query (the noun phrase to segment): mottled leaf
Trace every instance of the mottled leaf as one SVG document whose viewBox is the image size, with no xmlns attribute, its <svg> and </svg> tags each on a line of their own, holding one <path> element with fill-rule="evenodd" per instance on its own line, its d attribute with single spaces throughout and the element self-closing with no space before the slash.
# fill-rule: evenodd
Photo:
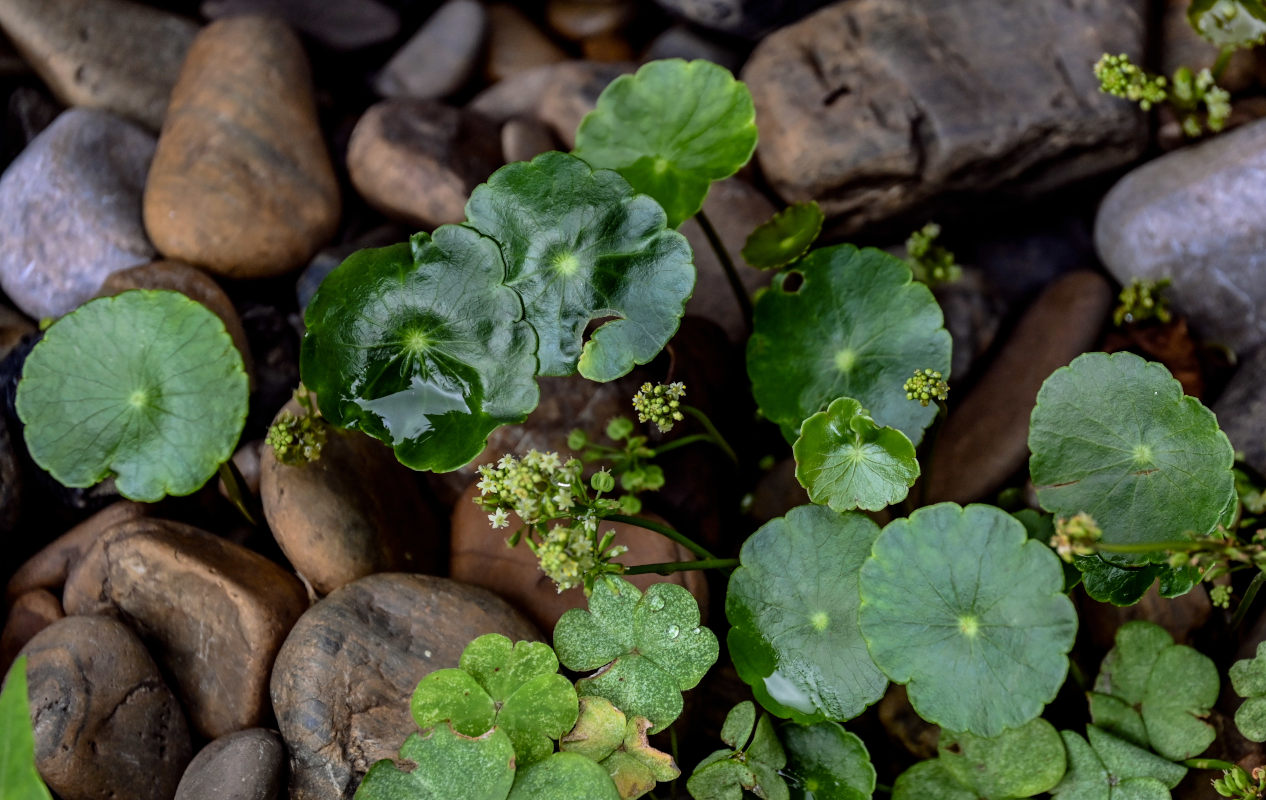
<svg viewBox="0 0 1266 800">
<path fill-rule="evenodd" d="M 559 752 L 518 771 L 507 800 L 622 800 L 620 795 L 606 770 L 596 762 L 575 753 Z"/>
<path fill-rule="evenodd" d="M 948 769 L 940 758 L 917 762 L 898 777 L 893 787 L 892 800 L 980 800 L 977 795 L 968 788 L 962 785 Z"/>
<path fill-rule="evenodd" d="M 1087 735 L 1091 746 L 1107 771 L 1109 783 L 1114 785 L 1131 778 L 1151 778 L 1159 781 L 1169 788 L 1175 787 L 1186 774 L 1186 767 L 1172 762 L 1120 739 L 1094 726 L 1088 726 Z"/>
<path fill-rule="evenodd" d="M 626 732 L 626 716 L 608 700 L 600 697 L 582 696 L 579 700 L 579 713 L 575 727 L 558 741 L 561 750 L 577 753 L 596 761 L 601 761 L 621 746 Z"/>
<path fill-rule="evenodd" d="M 1038 718 L 1016 728 L 1011 728 L 992 738 L 979 737 L 972 734 L 942 731 L 939 744 L 940 756 L 946 767 L 962 784 L 969 787 L 980 797 L 989 800 L 1006 800 L 1010 798 L 1026 798 L 1050 790 L 1060 782 L 1066 767 L 1064 744 L 1055 728 L 1046 720 Z"/>
<path fill-rule="evenodd" d="M 1109 782 L 1108 773 L 1101 760 L 1085 738 L 1074 732 L 1068 730 L 1059 732 L 1066 749 L 1067 769 L 1060 783 L 1050 791 L 1057 800 L 1109 800 L 1112 788 Z"/>
<path fill-rule="evenodd" d="M 737 750 L 744 749 L 751 737 L 756 719 L 756 707 L 751 701 L 742 701 L 736 705 L 728 712 L 720 733 L 720 738 L 724 743 Z"/>
<path fill-rule="evenodd" d="M 1164 649 L 1158 656 L 1148 679 L 1142 702 L 1141 713 L 1152 750 L 1174 762 L 1199 756 L 1215 739 L 1216 733 L 1212 725 L 1205 721 L 1217 699 L 1219 688 L 1218 672 L 1212 660 L 1190 647 L 1177 645 Z"/>
<path fill-rule="evenodd" d="M 402 771 L 389 760 L 379 761 L 371 767 L 356 792 L 354 800 L 505 800 L 515 779 L 516 770 L 513 746 L 503 730 L 495 729 L 473 738 L 456 733 L 447 725 L 441 725 L 421 734 L 410 735 L 400 750 L 401 759 L 415 764 L 411 771 Z"/>
</svg>

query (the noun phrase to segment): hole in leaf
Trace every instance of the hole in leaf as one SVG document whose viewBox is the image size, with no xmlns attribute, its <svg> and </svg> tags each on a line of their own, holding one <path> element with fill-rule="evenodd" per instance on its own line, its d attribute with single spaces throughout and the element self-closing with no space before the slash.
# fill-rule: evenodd
<svg viewBox="0 0 1266 800">
<path fill-rule="evenodd" d="M 614 315 L 609 315 L 590 320 L 585 329 L 582 340 L 586 343 L 590 340 L 594 331 L 608 322 L 622 319 L 622 317 Z"/>
<path fill-rule="evenodd" d="M 804 280 L 803 274 L 797 271 L 789 271 L 783 280 L 780 288 L 787 293 L 796 293 L 803 286 Z"/>
</svg>

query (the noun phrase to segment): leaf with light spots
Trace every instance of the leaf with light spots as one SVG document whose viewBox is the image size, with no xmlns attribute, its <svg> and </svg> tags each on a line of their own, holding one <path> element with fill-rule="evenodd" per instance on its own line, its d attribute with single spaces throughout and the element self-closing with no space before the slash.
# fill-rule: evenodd
<svg viewBox="0 0 1266 800">
<path fill-rule="evenodd" d="M 469 737 L 455 732 L 446 724 L 420 734 L 411 734 L 400 749 L 400 760 L 414 764 L 410 771 L 401 770 L 390 760 L 379 761 L 370 768 L 355 794 L 355 800 L 505 800 L 515 779 L 516 770 L 514 749 L 507 735 L 499 729 L 493 729 L 478 737 Z"/>
</svg>

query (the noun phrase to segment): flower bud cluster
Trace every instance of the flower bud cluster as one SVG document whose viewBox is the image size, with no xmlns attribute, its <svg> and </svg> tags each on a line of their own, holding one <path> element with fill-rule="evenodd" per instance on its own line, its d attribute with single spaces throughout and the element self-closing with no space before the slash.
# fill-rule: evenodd
<svg viewBox="0 0 1266 800">
<path fill-rule="evenodd" d="M 638 421 L 644 423 L 653 422 L 661 432 L 669 432 L 675 423 L 684 420 L 680 400 L 685 394 L 685 385 L 680 382 L 653 385 L 649 382 L 643 384 L 633 399 L 633 405 L 638 414 Z"/>
<path fill-rule="evenodd" d="M 930 369 L 915 370 L 914 375 L 904 383 L 903 388 L 906 393 L 907 399 L 917 401 L 926 408 L 933 400 L 944 402 L 948 398 L 949 384 L 944 380 L 941 372 Z"/>
</svg>

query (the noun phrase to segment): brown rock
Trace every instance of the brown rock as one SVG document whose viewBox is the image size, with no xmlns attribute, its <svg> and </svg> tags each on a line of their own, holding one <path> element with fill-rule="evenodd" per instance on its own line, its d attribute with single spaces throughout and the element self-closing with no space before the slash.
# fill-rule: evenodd
<svg viewBox="0 0 1266 800">
<path fill-rule="evenodd" d="M 0 304 L 0 360 L 2 360 L 24 339 L 35 334 L 37 330 L 36 326 L 25 316 L 4 305 Z"/>
<path fill-rule="evenodd" d="M 92 515 L 43 548 L 20 567 L 9 580 L 5 594 L 11 603 L 20 596 L 38 589 L 45 589 L 60 593 L 69 573 L 98 539 L 114 525 L 146 516 L 150 510 L 149 504 L 120 500 Z"/>
<path fill-rule="evenodd" d="M 1094 601 L 1079 593 L 1077 600 L 1081 608 L 1082 625 L 1088 639 L 1099 651 L 1106 652 L 1114 646 L 1117 630 L 1128 622 L 1139 620 L 1152 622 L 1162 627 L 1180 644 L 1190 644 L 1194 636 L 1207 622 L 1212 612 L 1212 605 L 1204 585 L 1199 584 L 1189 593 L 1173 599 L 1162 598 L 1155 583 L 1137 604 L 1126 607 L 1119 607 Z"/>
<path fill-rule="evenodd" d="M 713 184 L 702 209 L 714 227 L 731 260 L 748 295 L 769 284 L 773 272 L 752 268 L 744 262 L 740 254 L 748 236 L 757 227 L 770 219 L 777 210 L 762 193 L 740 178 L 730 178 Z M 718 324 L 734 342 L 745 342 L 749 334 L 732 287 L 718 258 L 697 219 L 691 218 L 678 228 L 688 238 L 693 251 L 697 274 L 695 290 L 686 307 L 686 313 L 706 318 Z"/>
<path fill-rule="evenodd" d="M 579 587 L 560 593 L 553 581 L 540 570 L 536 557 L 524 543 L 512 548 L 506 546 L 507 534 L 519 529 L 522 523 L 516 514 L 510 514 L 509 529 L 502 531 L 492 528 L 484 511 L 473 501 L 479 492 L 472 484 L 456 503 L 452 516 L 450 574 L 453 579 L 488 589 L 509 601 L 544 631 L 552 631 L 562 613 L 571 608 L 587 608 L 587 600 Z M 602 525 L 602 531 L 615 530 L 614 544 L 628 547 L 628 552 L 618 560 L 628 566 L 694 560 L 694 556 L 684 547 L 655 532 L 622 522 Z M 651 574 L 628 576 L 628 580 L 642 589 L 659 582 L 674 582 L 690 590 L 703 608 L 707 608 L 708 589 L 704 575 L 698 571 L 684 571 L 665 576 Z M 653 514 L 643 514 L 648 518 L 663 524 L 664 520 Z"/>
<path fill-rule="evenodd" d="M 223 736 L 208 744 L 198 753 L 185 771 L 173 800 L 277 800 L 283 796 L 286 754 L 284 745 L 279 736 L 272 731 L 256 728 L 241 731 Z"/>
<path fill-rule="evenodd" d="M 63 602 L 69 614 L 117 614 L 137 630 L 175 682 L 196 731 L 211 738 L 259 724 L 269 714 L 267 684 L 274 657 L 292 624 L 308 606 L 307 595 L 299 581 L 272 562 L 251 551 L 193 527 L 166 521 L 142 519 L 114 526 L 98 540 L 68 577 Z"/>
<path fill-rule="evenodd" d="M 458 91 L 469 79 L 484 42 L 487 26 L 487 15 L 483 5 L 476 0 L 449 0 L 430 16 L 414 36 L 394 55 L 374 81 L 374 90 L 384 97 L 442 98 Z"/>
<path fill-rule="evenodd" d="M 507 3 L 494 3 L 487 8 L 489 27 L 485 71 L 489 81 L 496 82 L 533 68 L 566 60 L 567 54 L 551 41 L 537 26 L 514 5 Z"/>
<path fill-rule="evenodd" d="M 925 467 L 926 497 L 929 503 L 945 500 L 966 503 L 987 495 L 1027 462 L 1029 419 L 1042 383 L 1052 372 L 1093 346 L 1114 299 L 1107 281 L 1096 273 L 1082 271 L 1069 274 L 1052 284 L 1030 307 L 986 373 L 958 407 L 954 408 L 939 436 L 929 464 Z"/>
<path fill-rule="evenodd" d="M 260 450 L 260 487 L 265 516 L 278 543 L 297 571 L 321 594 L 327 594 L 345 584 L 372 573 L 394 571 L 432 572 L 443 562 L 444 543 L 427 503 L 421 496 L 413 473 L 398 463 L 390 449 L 361 433 L 330 428 L 318 462 L 301 466 L 288 466 L 277 461 L 270 446 Z M 302 416 L 302 409 L 293 401 L 282 410 Z"/>
<path fill-rule="evenodd" d="M 244 482 L 244 490 L 258 497 L 260 490 L 260 468 L 261 454 L 264 442 L 258 439 L 245 443 L 239 447 L 232 457 L 232 462 L 240 474 Z M 217 485 L 220 493 L 228 499 L 228 489 L 221 479 Z"/>
<path fill-rule="evenodd" d="M 400 25 L 399 17 L 394 9 L 375 0 L 204 0 L 201 7 L 203 15 L 212 19 L 243 15 L 263 15 L 277 17 L 284 20 L 290 25 L 335 50 L 354 50 L 391 39 L 398 33 Z"/>
<path fill-rule="evenodd" d="M 106 275 L 153 257 L 154 252 L 141 223 L 141 198 L 155 145 L 153 137 L 139 126 L 105 111 L 73 109 L 64 112 L 29 144 L 0 177 L 0 239 L 6 244 L 0 254 L 0 286 L 23 312 L 35 319 L 61 316 L 92 297 Z"/>
<path fill-rule="evenodd" d="M 179 704 L 136 635 L 119 621 L 99 616 L 75 616 L 57 621 L 36 635 L 22 651 L 27 661 L 28 692 L 36 747 L 36 764 L 43 779 L 64 800 L 101 800 L 106 797 L 133 800 L 170 800 L 192 754 L 187 726 Z"/>
<path fill-rule="evenodd" d="M 110 297 L 132 289 L 166 290 L 179 292 L 208 308 L 220 318 L 245 362 L 247 374 L 253 375 L 249 343 L 241 321 L 230 299 L 215 281 L 203 271 L 178 261 L 160 260 L 111 273 L 102 284 L 97 293 L 97 297 Z"/>
<path fill-rule="evenodd" d="M 550 0 L 546 8 L 547 21 L 552 28 L 563 36 L 577 41 L 614 33 L 624 26 L 633 16 L 636 10 L 635 5 L 627 0 Z"/>
<path fill-rule="evenodd" d="M 616 33 L 606 33 L 584 39 L 581 44 L 582 55 L 587 60 L 597 62 L 626 62 L 634 60 L 635 54 L 628 40 L 623 35 Z"/>
<path fill-rule="evenodd" d="M 231 278 L 280 275 L 307 262 L 320 246 L 334 234 L 340 211 L 338 187 L 318 124 L 307 60 L 299 40 L 282 21 L 261 17 L 236 17 L 214 22 L 196 37 L 173 92 L 144 197 L 145 226 L 161 253 Z"/>
<path fill-rule="evenodd" d="M 617 76 L 634 71 L 637 65 L 630 63 L 607 64 L 589 61 L 568 61 L 524 71 L 499 82 L 479 93 L 466 107 L 500 123 L 515 117 L 533 117 L 547 124 L 569 148 L 574 144 L 575 129 L 583 115 L 591 109 L 602 89 Z M 564 101 L 565 97 L 583 95 L 582 99 L 569 103 Z M 549 108 L 543 107 L 547 96 L 551 97 Z"/>
<path fill-rule="evenodd" d="M 495 124 L 479 116 L 432 101 L 399 99 L 376 103 L 363 115 L 353 131 L 348 148 L 348 170 L 355 188 L 368 202 L 382 212 L 416 226 L 431 228 L 446 223 L 458 223 L 465 219 L 465 204 L 471 191 L 500 165 L 501 150 Z"/>
<path fill-rule="evenodd" d="M 940 729 L 922 719 L 911 705 L 904 685 L 894 683 L 890 685 L 883 698 L 877 706 L 879 719 L 885 730 L 892 739 L 898 742 L 913 756 L 918 759 L 936 758 Z"/>
<path fill-rule="evenodd" d="M 5 0 L 0 3 L 0 25 L 51 90 L 66 105 L 104 109 L 130 118 L 156 131 L 162 123 L 174 81 L 198 28 L 194 21 L 128 0 Z"/>
<path fill-rule="evenodd" d="M 435 669 L 457 667 L 460 653 L 474 637 L 496 631 L 514 640 L 539 640 L 539 634 L 530 623 L 503 600 L 485 590 L 432 576 L 378 573 L 348 584 L 314 605 L 295 626 L 278 655 L 272 678 L 272 702 L 291 758 L 290 800 L 350 800 L 364 773 L 377 760 L 393 757 L 413 725 L 408 702 L 419 680 Z"/>
<path fill-rule="evenodd" d="M 24 480 L 18 455 L 13 445 L 13 438 L 9 431 L 9 421 L 0 417 L 0 534 L 9 534 L 15 529 L 21 517 Z"/>
<path fill-rule="evenodd" d="M 526 117 L 517 117 L 507 121 L 501 128 L 501 143 L 504 162 L 528 161 L 539 154 L 559 148 L 559 144 L 548 127 L 535 119 Z"/>
<path fill-rule="evenodd" d="M 48 590 L 38 589 L 22 595 L 13 603 L 0 638 L 0 673 L 6 674 L 20 650 L 38 633 L 65 615 L 59 599 Z"/>
<path fill-rule="evenodd" d="M 1133 105 L 1101 93 L 1090 67 L 1104 52 L 1141 56 L 1145 29 L 1143 0 L 1089 0 L 1073 3 L 1003 3 L 981 0 L 929 4 L 920 0 L 861 0 L 835 3 L 761 40 L 743 70 L 761 123 L 760 164 L 772 187 L 789 203 L 817 199 L 830 217 L 840 217 L 839 232 L 848 232 L 913 211 L 952 193 L 994 193 L 1006 189 L 1030 196 L 1128 163 L 1141 154 L 1147 136 L 1143 117 Z"/>
</svg>

